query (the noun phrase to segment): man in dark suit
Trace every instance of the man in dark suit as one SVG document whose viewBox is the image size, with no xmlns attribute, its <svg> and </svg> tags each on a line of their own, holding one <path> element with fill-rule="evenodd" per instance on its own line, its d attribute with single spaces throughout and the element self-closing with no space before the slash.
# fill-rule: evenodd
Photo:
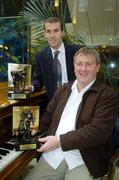
<svg viewBox="0 0 119 180">
<path fill-rule="evenodd" d="M 32 82 L 32 86 L 31 90 L 33 91 L 37 91 L 41 89 L 44 85 L 46 88 L 46 89 L 49 101 L 51 99 L 57 87 L 56 88 L 55 76 L 56 76 L 53 71 L 53 61 L 54 53 L 55 51 L 59 51 L 58 58 L 61 64 L 62 72 L 62 84 L 66 83 L 75 79 L 73 64 L 73 57 L 75 53 L 80 47 L 81 46 L 75 45 L 70 45 L 63 43 L 62 39 L 64 34 L 63 28 L 63 24 L 61 20 L 59 18 L 55 17 L 51 17 L 46 20 L 44 25 L 45 33 L 45 38 L 47 39 L 49 46 L 45 48 L 36 54 L 34 67 L 33 74 Z"/>
</svg>

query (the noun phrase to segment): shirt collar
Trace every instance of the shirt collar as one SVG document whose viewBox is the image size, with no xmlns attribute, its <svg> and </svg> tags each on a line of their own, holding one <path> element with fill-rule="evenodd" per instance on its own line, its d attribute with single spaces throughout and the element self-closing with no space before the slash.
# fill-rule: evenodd
<svg viewBox="0 0 119 180">
<path fill-rule="evenodd" d="M 63 41 L 61 45 L 62 46 L 59 46 L 61 47 L 56 50 L 52 48 L 51 49 L 53 55 L 55 51 L 64 52 L 65 50 Z"/>
<path fill-rule="evenodd" d="M 91 81 L 88 85 L 84 87 L 81 91 L 86 91 L 91 87 L 95 80 Z M 78 84 L 77 80 L 78 79 L 76 79 L 73 84 L 71 88 L 73 90 L 71 91 L 76 90 L 78 91 L 77 82 Z"/>
</svg>

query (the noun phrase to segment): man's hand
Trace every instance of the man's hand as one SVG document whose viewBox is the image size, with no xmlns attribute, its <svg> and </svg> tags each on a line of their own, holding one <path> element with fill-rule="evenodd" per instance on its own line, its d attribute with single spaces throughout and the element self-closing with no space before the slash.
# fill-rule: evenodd
<svg viewBox="0 0 119 180">
<path fill-rule="evenodd" d="M 27 90 L 31 92 L 35 91 L 34 90 L 33 86 L 31 84 L 30 86 L 27 86 L 26 85 L 25 90 Z"/>
<path fill-rule="evenodd" d="M 56 149 L 56 148 L 60 147 L 60 142 L 57 137 L 53 136 L 48 136 L 46 137 L 37 139 L 41 142 L 42 145 L 41 146 L 39 149 L 36 150 L 39 152 L 44 152 Z M 43 142 L 45 144 L 42 144 Z"/>
<path fill-rule="evenodd" d="M 31 136 L 33 136 L 37 134 L 37 130 L 33 129 L 31 132 Z"/>
</svg>

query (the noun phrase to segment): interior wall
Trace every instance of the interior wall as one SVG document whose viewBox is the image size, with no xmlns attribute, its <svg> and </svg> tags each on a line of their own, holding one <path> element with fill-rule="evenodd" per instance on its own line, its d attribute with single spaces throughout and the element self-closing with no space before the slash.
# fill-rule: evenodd
<svg viewBox="0 0 119 180">
<path fill-rule="evenodd" d="M 73 0 L 67 0 L 72 19 L 73 21 L 73 16 L 77 17 L 76 18 L 76 22 L 73 26 L 72 24 L 68 25 L 69 30 L 73 32 L 81 35 L 85 39 L 85 43 L 87 44 L 100 45 L 104 45 L 119 46 L 119 23 L 118 19 L 119 15 L 119 0 Z"/>
</svg>

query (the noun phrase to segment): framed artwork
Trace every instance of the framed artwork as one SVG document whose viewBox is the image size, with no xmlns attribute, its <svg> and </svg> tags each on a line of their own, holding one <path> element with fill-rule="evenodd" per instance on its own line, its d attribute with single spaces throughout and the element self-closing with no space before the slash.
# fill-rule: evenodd
<svg viewBox="0 0 119 180">
<path fill-rule="evenodd" d="M 23 27 L 25 28 L 21 27 L 21 28 L 17 26 L 17 23 L 19 19 L 18 15 L 13 17 L 0 17 L 0 82 L 7 82 L 8 80 L 8 63 L 14 63 L 21 64 L 27 61 L 27 56 L 28 38 L 28 32 L 27 28 Z"/>
</svg>

